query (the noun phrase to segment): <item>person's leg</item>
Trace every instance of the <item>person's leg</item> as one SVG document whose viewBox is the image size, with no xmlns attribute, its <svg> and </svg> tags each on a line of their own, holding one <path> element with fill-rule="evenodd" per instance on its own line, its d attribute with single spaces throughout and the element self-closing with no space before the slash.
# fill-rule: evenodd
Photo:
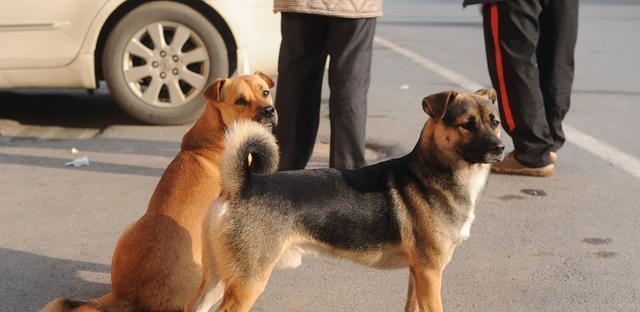
<svg viewBox="0 0 640 312">
<path fill-rule="evenodd" d="M 542 92 L 540 90 L 538 69 L 536 63 L 536 48 L 538 41 L 538 18 L 541 8 L 539 1 L 510 0 L 493 4 L 485 5 L 483 10 L 485 41 L 488 65 L 492 83 L 498 94 L 503 127 L 513 139 L 515 149 L 514 153 L 515 159 L 522 165 L 532 168 L 541 168 L 550 164 L 550 153 L 553 141 L 550 134 L 546 118 Z"/>
<path fill-rule="evenodd" d="M 553 151 L 560 149 L 566 140 L 562 127 L 562 122 L 570 106 L 570 99 L 574 74 L 574 51 L 577 39 L 578 17 L 578 0 L 565 0 L 561 1 L 545 0 L 540 18 L 540 38 L 537 50 L 537 56 L 540 75 L 540 83 L 543 95 L 547 120 L 553 140 Z"/>
<path fill-rule="evenodd" d="M 276 101 L 275 105 L 279 116 L 279 124 L 273 131 L 279 142 L 281 156 L 280 161 L 280 170 L 304 169 L 312 153 L 318 128 L 322 82 L 327 55 L 326 44 L 328 17 L 308 14 L 282 13 L 281 26 L 282 39 L 279 56 Z"/>
<path fill-rule="evenodd" d="M 331 126 L 330 167 L 345 169 L 359 168 L 365 165 L 364 153 L 365 149 L 365 137 L 367 97 L 370 81 L 370 75 L 373 37 L 375 32 L 376 18 L 361 19 L 331 18 L 329 24 L 328 41 L 327 45 L 330 58 L 329 72 L 330 98 L 330 120 Z"/>
</svg>

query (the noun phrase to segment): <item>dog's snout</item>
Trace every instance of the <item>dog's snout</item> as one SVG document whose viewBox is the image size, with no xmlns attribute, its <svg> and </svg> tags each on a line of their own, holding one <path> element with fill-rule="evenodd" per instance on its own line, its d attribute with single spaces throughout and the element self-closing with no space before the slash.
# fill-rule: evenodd
<svg viewBox="0 0 640 312">
<path fill-rule="evenodd" d="M 266 117 L 273 117 L 275 113 L 275 107 L 272 105 L 268 105 L 263 108 L 263 115 Z"/>
<path fill-rule="evenodd" d="M 500 143 L 492 147 L 492 149 L 491 152 L 497 155 L 502 154 L 505 148 L 505 145 L 501 143 Z"/>
<path fill-rule="evenodd" d="M 258 114 L 257 119 L 262 123 L 271 127 L 273 127 L 277 126 L 278 120 L 277 112 L 274 106 L 270 104 L 261 107 L 260 111 Z"/>
</svg>

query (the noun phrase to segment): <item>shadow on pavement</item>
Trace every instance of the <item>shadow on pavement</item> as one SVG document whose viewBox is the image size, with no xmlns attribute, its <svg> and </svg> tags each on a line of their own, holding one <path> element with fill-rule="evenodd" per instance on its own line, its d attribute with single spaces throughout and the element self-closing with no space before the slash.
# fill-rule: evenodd
<svg viewBox="0 0 640 312">
<path fill-rule="evenodd" d="M 156 168 L 133 165 L 109 163 L 107 162 L 91 161 L 90 166 L 82 167 L 64 167 L 63 164 L 70 160 L 61 159 L 61 158 L 11 154 L 5 153 L 0 153 L 0 164 L 6 164 L 44 167 L 61 169 L 108 173 L 147 176 L 154 177 L 161 177 L 164 171 L 162 168 Z"/>
<path fill-rule="evenodd" d="M 88 95 L 85 90 L 66 89 L 52 90 L 22 90 L 6 89 L 0 90 L 0 117 L 13 120 L 25 125 L 52 126 L 57 126 L 71 128 L 88 128 L 103 129 L 111 125 L 137 125 L 141 123 L 130 117 L 118 107 L 106 88 L 101 88 L 93 95 Z"/>
<path fill-rule="evenodd" d="M 79 271 L 110 273 L 109 265 L 55 258 L 4 248 L 0 248 L 0 300 L 2 304 L 1 310 L 8 307 L 13 311 L 37 311 L 54 298 L 64 296 L 71 296 L 83 299 L 93 298 L 106 293 L 110 291 L 110 285 L 106 284 L 86 281 L 78 276 Z"/>
<path fill-rule="evenodd" d="M 128 155 L 144 155 L 171 158 L 175 157 L 180 148 L 180 141 L 162 141 L 138 139 L 112 138 L 97 137 L 90 140 L 83 139 L 67 140 L 40 140 L 32 138 L 14 137 L 4 137 L 0 142 L 3 149 L 0 153 L 0 164 L 42 167 L 69 170 L 74 170 L 132 175 L 158 177 L 162 176 L 164 168 L 151 167 L 129 164 L 116 163 L 91 159 L 90 167 L 63 167 L 65 163 L 78 156 L 69 154 L 65 156 L 58 156 L 61 152 L 56 152 L 54 157 L 46 155 L 25 155 L 25 153 L 12 153 L 13 149 L 18 150 L 25 147 L 32 149 L 46 149 L 62 151 L 69 151 L 73 148 L 77 148 L 83 153 L 121 154 Z"/>
<path fill-rule="evenodd" d="M 88 140 L 83 139 L 57 140 L 40 140 L 28 137 L 4 137 L 7 139 L 2 142 L 2 147 L 14 148 L 27 147 L 63 150 L 69 150 L 74 147 L 79 149 L 84 152 L 114 153 L 118 154 L 141 155 L 158 156 L 172 158 L 180 151 L 180 141 L 164 141 L 122 138 L 109 138 L 99 137 Z"/>
</svg>

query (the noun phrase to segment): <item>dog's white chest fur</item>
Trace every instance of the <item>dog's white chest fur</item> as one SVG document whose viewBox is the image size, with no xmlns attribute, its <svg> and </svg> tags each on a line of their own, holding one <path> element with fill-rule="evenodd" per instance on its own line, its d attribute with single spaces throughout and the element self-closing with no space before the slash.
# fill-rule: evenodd
<svg viewBox="0 0 640 312">
<path fill-rule="evenodd" d="M 472 211 L 467 218 L 463 223 L 460 230 L 459 235 L 459 237 L 463 240 L 467 239 L 470 235 L 471 226 L 475 218 L 475 215 Z"/>
<path fill-rule="evenodd" d="M 478 199 L 486 184 L 489 174 L 489 165 L 483 164 L 479 164 L 477 168 L 470 169 L 468 189 L 469 197 L 473 207 L 474 207 Z"/>
<path fill-rule="evenodd" d="M 467 239 L 470 235 L 471 226 L 475 218 L 475 207 L 478 199 L 486 184 L 489 173 L 489 169 L 488 165 L 476 165 L 469 170 L 467 190 L 469 194 L 470 206 L 468 215 L 465 221 L 463 222 L 458 235 L 462 240 Z"/>
</svg>

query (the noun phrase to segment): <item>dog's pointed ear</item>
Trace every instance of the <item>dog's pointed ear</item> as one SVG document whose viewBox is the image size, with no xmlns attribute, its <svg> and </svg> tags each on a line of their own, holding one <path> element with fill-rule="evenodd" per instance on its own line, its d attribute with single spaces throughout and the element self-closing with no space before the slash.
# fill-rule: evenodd
<svg viewBox="0 0 640 312">
<path fill-rule="evenodd" d="M 223 96 L 222 93 L 223 87 L 226 81 L 226 79 L 222 78 L 218 78 L 220 79 L 215 80 L 213 84 L 208 87 L 204 92 L 204 97 L 208 100 L 212 101 L 219 102 L 223 100 Z"/>
<path fill-rule="evenodd" d="M 449 90 L 430 95 L 424 98 L 422 102 L 423 109 L 430 117 L 436 121 L 441 120 L 444 116 L 446 112 L 448 105 L 454 100 L 458 93 L 452 90 Z"/>
<path fill-rule="evenodd" d="M 270 89 L 274 87 L 275 85 L 275 84 L 271 77 L 270 77 L 264 73 L 260 72 L 261 71 L 257 71 L 253 74 L 258 76 L 265 81 Z"/>
<path fill-rule="evenodd" d="M 483 88 L 474 92 L 474 94 L 478 94 L 479 95 L 484 96 L 490 99 L 492 103 L 495 103 L 497 99 L 497 91 L 492 88 Z"/>
</svg>

